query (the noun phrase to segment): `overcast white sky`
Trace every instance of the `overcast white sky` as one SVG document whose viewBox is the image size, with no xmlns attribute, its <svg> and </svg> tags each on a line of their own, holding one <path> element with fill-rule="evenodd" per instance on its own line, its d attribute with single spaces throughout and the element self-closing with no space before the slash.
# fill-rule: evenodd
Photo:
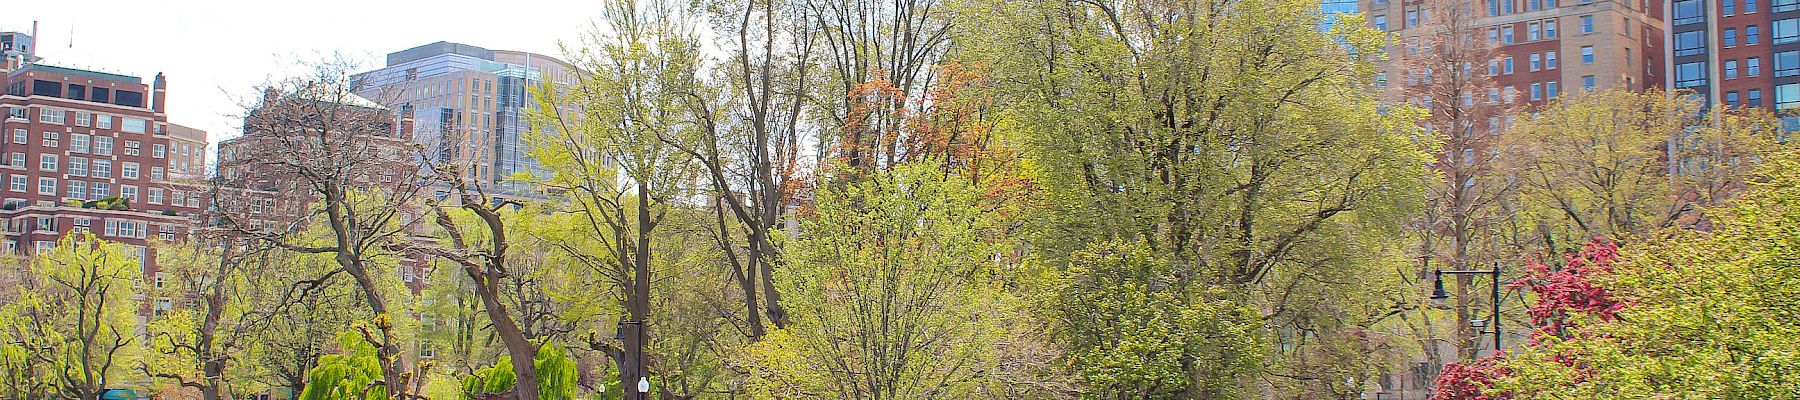
<svg viewBox="0 0 1800 400">
<path fill-rule="evenodd" d="M 600 12 L 601 1 L 504 0 L 500 1 L 275 0 L 196 1 L 54 0 L 22 3 L 0 12 L 0 31 L 30 32 L 33 20 L 38 22 L 37 42 L 42 63 L 138 76 L 148 83 L 160 71 L 169 80 L 168 109 L 170 122 L 207 130 L 210 142 L 238 135 L 236 117 L 242 110 L 237 100 L 248 95 L 256 84 L 291 73 L 297 61 L 317 59 L 340 53 L 359 61 L 368 69 L 382 67 L 387 53 L 442 40 L 495 49 L 526 51 L 561 57 L 558 40 L 574 44 Z"/>
</svg>

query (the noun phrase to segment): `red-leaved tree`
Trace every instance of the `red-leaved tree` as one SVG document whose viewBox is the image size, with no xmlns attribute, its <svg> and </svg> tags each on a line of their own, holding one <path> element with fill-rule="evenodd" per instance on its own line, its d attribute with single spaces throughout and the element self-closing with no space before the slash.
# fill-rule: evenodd
<svg viewBox="0 0 1800 400">
<path fill-rule="evenodd" d="M 1536 295 L 1536 299 L 1526 311 L 1537 328 L 1527 346 L 1537 346 L 1547 337 L 1564 338 L 1578 327 L 1573 318 L 1578 315 L 1591 316 L 1604 323 L 1616 320 L 1617 313 L 1627 305 L 1591 279 L 1597 275 L 1610 272 L 1618 257 L 1618 246 L 1609 239 L 1599 237 L 1591 240 L 1579 251 L 1565 254 L 1560 268 L 1534 261 L 1527 265 L 1527 275 L 1509 285 L 1512 289 L 1526 288 Z M 1507 376 L 1510 371 L 1501 365 L 1504 355 L 1500 354 L 1482 358 L 1471 364 L 1447 363 L 1433 386 L 1432 400 L 1503 400 L 1512 398 L 1510 393 L 1483 393 L 1496 379 Z M 1567 365 L 1575 365 L 1579 362 L 1572 356 L 1564 355 L 1554 358 Z"/>
</svg>

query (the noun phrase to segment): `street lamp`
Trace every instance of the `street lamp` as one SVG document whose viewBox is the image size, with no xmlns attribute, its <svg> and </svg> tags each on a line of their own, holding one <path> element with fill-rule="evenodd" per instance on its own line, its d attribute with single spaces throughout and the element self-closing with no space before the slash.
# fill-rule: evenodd
<svg viewBox="0 0 1800 400">
<path fill-rule="evenodd" d="M 1502 334 L 1500 316 L 1500 272 L 1498 262 L 1489 270 L 1434 270 L 1434 288 L 1429 299 L 1436 301 L 1441 301 L 1449 297 L 1444 288 L 1442 274 L 1464 274 L 1469 275 L 1484 274 L 1492 276 L 1492 320 L 1494 339 L 1495 352 L 1502 350 Z M 1473 326 L 1480 328 L 1479 324 Z"/>
</svg>

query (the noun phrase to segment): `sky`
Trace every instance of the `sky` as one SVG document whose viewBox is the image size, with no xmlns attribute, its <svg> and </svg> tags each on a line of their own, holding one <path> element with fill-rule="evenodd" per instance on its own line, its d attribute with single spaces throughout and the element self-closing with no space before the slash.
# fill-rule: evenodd
<svg viewBox="0 0 1800 400">
<path fill-rule="evenodd" d="M 603 1 L 554 1 L 532 0 L 480 1 L 301 0 L 163 1 L 38 0 L 0 11 L 0 31 L 30 32 L 36 20 L 38 52 L 42 64 L 94 70 L 141 77 L 148 84 L 159 71 L 168 80 L 168 121 L 205 130 L 213 143 L 237 135 L 243 99 L 251 98 L 256 85 L 302 71 L 295 65 L 340 54 L 370 70 L 385 65 L 385 54 L 441 40 L 493 49 L 524 51 L 561 57 L 560 43 L 576 44 L 599 14 Z"/>
</svg>

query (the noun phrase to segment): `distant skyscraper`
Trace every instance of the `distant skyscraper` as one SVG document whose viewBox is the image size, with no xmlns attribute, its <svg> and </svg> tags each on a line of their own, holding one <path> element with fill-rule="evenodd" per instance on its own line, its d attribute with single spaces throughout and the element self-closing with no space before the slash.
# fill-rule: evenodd
<svg viewBox="0 0 1800 400">
<path fill-rule="evenodd" d="M 507 181 L 516 174 L 544 175 L 542 165 L 531 157 L 523 137 L 531 128 L 527 121 L 528 111 L 537 107 L 529 90 L 546 82 L 565 86 L 574 80 L 571 65 L 555 58 L 524 52 L 487 49 L 458 43 L 438 42 L 388 54 L 386 67 L 355 75 L 357 93 L 401 113 L 411 113 L 415 119 L 415 136 L 439 162 L 455 162 L 469 167 L 466 173 L 487 187 L 515 195 L 529 196 L 537 190 L 532 185 Z"/>
</svg>

